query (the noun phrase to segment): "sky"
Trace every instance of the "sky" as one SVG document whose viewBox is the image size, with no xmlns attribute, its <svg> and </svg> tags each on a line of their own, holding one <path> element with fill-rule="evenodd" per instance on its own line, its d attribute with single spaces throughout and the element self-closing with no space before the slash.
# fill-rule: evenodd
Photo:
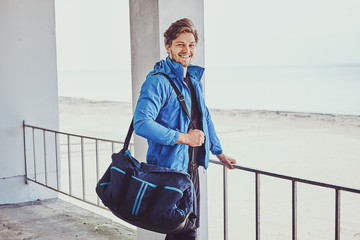
<svg viewBox="0 0 360 240">
<path fill-rule="evenodd" d="M 205 27 L 206 61 L 207 66 L 220 65 L 218 59 L 227 59 L 226 64 L 231 63 L 236 66 L 300 65 L 317 64 L 343 64 L 360 63 L 360 0 L 304 0 L 300 1 L 278 0 L 258 0 L 254 1 L 234 0 L 205 0 Z M 130 47 L 129 10 L 128 1 L 110 0 L 103 1 L 97 0 L 56 0 L 56 13 L 58 60 L 60 71 L 94 69 L 111 70 L 130 67 Z"/>
<path fill-rule="evenodd" d="M 63 72 L 70 71 L 80 71 L 93 70 L 112 71 L 130 67 L 130 39 L 129 10 L 128 1 L 110 0 L 101 1 L 99 0 L 55 0 L 56 29 L 57 45 L 58 69 Z"/>
<path fill-rule="evenodd" d="M 304 0 L 300 1 L 280 0 L 221 0 L 204 0 L 205 12 L 205 66 L 208 70 L 232 68 L 267 68 L 293 66 L 303 66 L 360 65 L 360 0 Z M 75 96 L 101 100 L 131 101 L 129 95 L 131 91 L 131 65 L 130 42 L 129 11 L 128 1 L 120 0 L 55 0 L 58 74 L 60 96 Z M 207 82 L 217 80 L 207 76 Z"/>
<path fill-rule="evenodd" d="M 253 1 L 233 0 L 225 0 L 221 1 L 205 1 L 205 7 L 206 59 L 208 66 L 218 65 L 217 59 L 225 59 L 237 66 L 257 66 L 290 65 L 337 64 L 343 64 L 360 63 L 360 1 L 354 0 L 303 0 L 299 1 L 279 0 L 257 0 Z"/>
</svg>

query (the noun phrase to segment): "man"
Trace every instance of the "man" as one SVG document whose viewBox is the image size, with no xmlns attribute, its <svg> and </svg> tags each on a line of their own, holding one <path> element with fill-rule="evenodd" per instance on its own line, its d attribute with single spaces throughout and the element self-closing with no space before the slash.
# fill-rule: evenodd
<svg viewBox="0 0 360 240">
<path fill-rule="evenodd" d="M 147 162 L 153 164 L 179 170 L 186 171 L 190 174 L 195 187 L 198 206 L 200 198 L 198 166 L 208 167 L 210 150 L 225 165 L 231 169 L 236 161 L 224 155 L 209 112 L 204 101 L 201 80 L 204 69 L 198 66 L 191 65 L 195 55 L 196 46 L 199 39 L 198 34 L 191 20 L 184 18 L 173 23 L 164 34 L 165 45 L 168 56 L 166 60 L 162 60 L 156 64 L 153 70 L 148 74 L 142 87 L 135 111 L 134 118 L 134 127 L 135 133 L 146 138 L 148 142 Z M 192 123 L 181 107 L 174 90 L 166 77 L 159 73 L 164 73 L 170 77 L 183 95 L 190 114 Z M 166 239 L 196 239 L 196 230 L 178 234 L 168 234 Z M 197 228 L 199 222 L 197 219 Z"/>
</svg>

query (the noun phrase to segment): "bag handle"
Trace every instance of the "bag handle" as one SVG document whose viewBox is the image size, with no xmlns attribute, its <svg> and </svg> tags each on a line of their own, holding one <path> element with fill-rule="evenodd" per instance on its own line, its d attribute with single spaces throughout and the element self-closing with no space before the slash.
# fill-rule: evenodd
<svg viewBox="0 0 360 240">
<path fill-rule="evenodd" d="M 128 149 L 130 142 L 132 134 L 134 130 L 133 126 L 134 118 L 133 118 L 129 127 L 127 135 L 125 139 L 124 145 L 123 146 L 123 150 L 122 148 L 121 152 L 125 153 Z"/>
</svg>

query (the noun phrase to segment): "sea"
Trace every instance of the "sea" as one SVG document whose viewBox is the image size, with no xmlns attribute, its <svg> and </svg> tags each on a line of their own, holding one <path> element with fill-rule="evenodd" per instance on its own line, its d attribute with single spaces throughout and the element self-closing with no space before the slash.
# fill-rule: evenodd
<svg viewBox="0 0 360 240">
<path fill-rule="evenodd" d="M 283 66 L 249 67 L 210 67 L 206 68 L 203 81 L 206 103 L 209 108 L 224 109 L 235 109 L 281 111 L 300 112 L 346 115 L 360 115 L 360 64 L 344 64 L 342 65 Z M 131 69 L 124 68 L 114 70 L 60 71 L 58 76 L 59 88 L 59 95 L 64 96 L 106 101 L 131 102 L 132 97 L 131 82 Z"/>
</svg>

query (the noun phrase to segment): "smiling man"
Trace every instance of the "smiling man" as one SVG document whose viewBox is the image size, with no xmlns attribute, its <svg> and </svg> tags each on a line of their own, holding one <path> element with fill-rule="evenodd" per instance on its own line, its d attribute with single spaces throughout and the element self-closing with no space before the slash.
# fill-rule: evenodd
<svg viewBox="0 0 360 240">
<path fill-rule="evenodd" d="M 142 88 L 136 107 L 134 117 L 134 127 L 135 133 L 146 138 L 148 142 L 147 163 L 184 171 L 189 173 L 194 184 L 196 193 L 197 211 L 197 223 L 195 227 L 199 227 L 200 207 L 200 196 L 198 166 L 202 166 L 207 169 L 209 162 L 209 152 L 217 156 L 220 161 L 231 169 L 236 161 L 224 154 L 218 138 L 208 109 L 205 104 L 201 80 L 204 70 L 201 66 L 190 65 L 195 56 L 195 50 L 199 39 L 198 34 L 191 20 L 185 18 L 172 23 L 164 34 L 165 47 L 168 54 L 167 58 L 155 64 L 154 68 L 147 76 Z M 187 240 L 196 239 L 196 228 L 179 234 L 167 234 L 166 239 L 176 239 Z M 190 115 L 192 124 L 187 114 L 183 111 L 177 96 L 168 79 L 164 75 L 169 76 L 182 94 Z"/>
</svg>

